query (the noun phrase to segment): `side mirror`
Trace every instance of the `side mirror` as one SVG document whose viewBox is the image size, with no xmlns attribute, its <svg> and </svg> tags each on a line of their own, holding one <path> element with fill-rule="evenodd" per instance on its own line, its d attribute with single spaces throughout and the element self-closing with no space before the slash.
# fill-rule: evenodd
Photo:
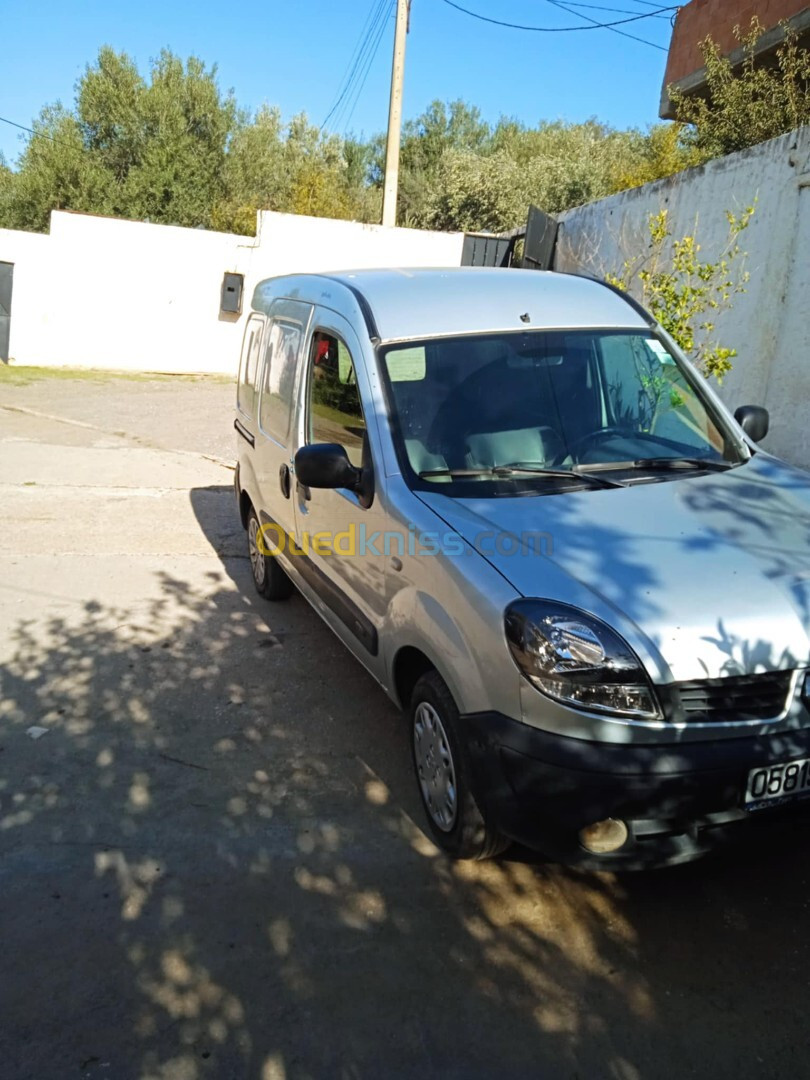
<svg viewBox="0 0 810 1080">
<path fill-rule="evenodd" d="M 736 420 L 748 436 L 755 442 L 760 442 L 767 435 L 769 428 L 769 415 L 768 410 L 759 406 L 747 405 L 738 407 L 734 415 Z"/>
<path fill-rule="evenodd" d="M 305 446 L 299 449 L 295 456 L 295 470 L 297 482 L 306 487 L 332 489 L 344 488 L 355 490 L 361 482 L 362 471 L 351 464 L 344 447 L 339 444 L 324 443 Z"/>
</svg>

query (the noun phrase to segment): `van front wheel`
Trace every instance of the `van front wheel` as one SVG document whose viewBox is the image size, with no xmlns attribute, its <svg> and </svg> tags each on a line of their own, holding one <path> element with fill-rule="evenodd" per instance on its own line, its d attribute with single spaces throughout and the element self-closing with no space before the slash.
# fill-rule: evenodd
<svg viewBox="0 0 810 1080">
<path fill-rule="evenodd" d="M 420 677 L 415 686 L 410 700 L 411 742 L 414 767 L 432 838 L 441 849 L 451 856 L 462 859 L 483 859 L 493 857 L 507 848 L 510 842 L 487 822 L 480 806 L 473 794 L 468 754 L 460 735 L 459 713 L 448 687 L 436 671 L 430 671 Z"/>
<path fill-rule="evenodd" d="M 275 557 L 265 553 L 260 526 L 255 510 L 251 506 L 247 524 L 248 550 L 254 584 L 258 593 L 269 600 L 281 600 L 289 598 L 293 591 L 293 584 Z"/>
</svg>

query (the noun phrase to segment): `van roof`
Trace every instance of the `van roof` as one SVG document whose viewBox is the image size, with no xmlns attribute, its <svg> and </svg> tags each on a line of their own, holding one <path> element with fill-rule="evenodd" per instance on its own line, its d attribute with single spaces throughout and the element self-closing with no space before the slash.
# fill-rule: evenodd
<svg viewBox="0 0 810 1080">
<path fill-rule="evenodd" d="M 633 301 L 594 279 L 547 271 L 457 267 L 444 269 L 397 269 L 359 270 L 273 278 L 259 284 L 254 292 L 253 307 L 264 311 L 273 299 L 287 297 L 334 306 L 330 302 L 330 287 L 343 286 L 361 306 L 371 336 L 384 341 L 416 339 L 437 336 L 528 329 L 559 328 L 645 328 L 651 324 Z"/>
</svg>

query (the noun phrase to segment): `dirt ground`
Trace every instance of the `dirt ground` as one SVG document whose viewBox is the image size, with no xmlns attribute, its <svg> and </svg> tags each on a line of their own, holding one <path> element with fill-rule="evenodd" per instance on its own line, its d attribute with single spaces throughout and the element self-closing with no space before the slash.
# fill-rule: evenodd
<svg viewBox="0 0 810 1080">
<path fill-rule="evenodd" d="M 0 379 L 0 665 L 0 1075 L 4 1080 L 255 1078 L 259 1080 L 404 1077 L 727 1078 L 808 1076 L 809 836 L 797 831 L 677 870 L 621 877 L 574 872 L 515 853 L 496 863 L 451 865 L 424 838 L 403 726 L 394 707 L 299 597 L 274 607 L 254 595 L 232 493 L 231 387 L 217 381 L 41 378 L 20 384 Z"/>
</svg>

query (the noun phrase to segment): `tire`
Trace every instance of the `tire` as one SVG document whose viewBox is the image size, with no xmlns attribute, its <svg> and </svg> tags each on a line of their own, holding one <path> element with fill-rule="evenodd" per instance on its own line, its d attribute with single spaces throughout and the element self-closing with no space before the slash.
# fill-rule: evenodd
<svg viewBox="0 0 810 1080">
<path fill-rule="evenodd" d="M 414 687 L 409 706 L 412 756 L 418 786 L 432 839 L 446 854 L 459 859 L 484 859 L 493 857 L 506 849 L 510 842 L 487 821 L 481 806 L 473 794 L 469 756 L 460 733 L 459 713 L 449 689 L 439 674 L 434 669 L 421 676 Z M 434 765 L 438 766 L 432 776 L 429 770 Z"/>
<path fill-rule="evenodd" d="M 261 535 L 259 522 L 255 511 L 252 506 L 249 512 L 247 525 L 248 551 L 254 585 L 258 594 L 271 601 L 285 600 L 290 597 L 294 589 L 292 582 L 274 556 L 268 555 L 261 551 Z"/>
</svg>

